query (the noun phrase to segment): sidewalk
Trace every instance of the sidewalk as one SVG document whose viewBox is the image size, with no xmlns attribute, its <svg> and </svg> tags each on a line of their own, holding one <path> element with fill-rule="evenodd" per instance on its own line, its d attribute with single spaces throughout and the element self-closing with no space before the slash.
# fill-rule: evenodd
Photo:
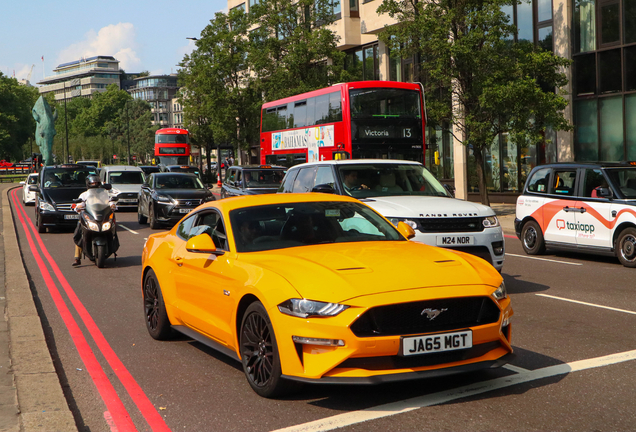
<svg viewBox="0 0 636 432">
<path fill-rule="evenodd" d="M 505 234 L 511 235 L 515 235 L 514 221 L 515 217 L 516 205 L 514 204 L 491 204 L 490 207 L 494 210 L 497 215 L 503 230 Z"/>
<path fill-rule="evenodd" d="M 0 214 L 0 284 L 0 306 L 4 315 L 0 322 L 0 431 L 21 432 L 50 432 L 54 431 L 67 432 L 77 431 L 75 421 L 65 398 L 46 343 L 40 319 L 36 309 L 19 248 L 9 202 L 8 193 L 16 184 L 1 184 L 0 189 L 0 200 L 2 207 Z"/>
</svg>

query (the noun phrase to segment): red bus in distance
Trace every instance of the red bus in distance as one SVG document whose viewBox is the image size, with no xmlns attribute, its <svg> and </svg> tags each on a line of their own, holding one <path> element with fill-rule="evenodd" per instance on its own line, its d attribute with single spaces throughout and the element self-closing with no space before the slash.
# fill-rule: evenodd
<svg viewBox="0 0 636 432">
<path fill-rule="evenodd" d="M 156 164 L 171 165 L 189 165 L 190 159 L 190 154 L 189 134 L 186 129 L 174 128 L 164 128 L 156 131 L 155 136 L 155 145 L 154 152 Z"/>
<path fill-rule="evenodd" d="M 344 159 L 366 159 L 370 158 L 411 160 L 423 162 L 425 147 L 425 110 L 422 89 L 420 84 L 385 81 L 362 81 L 338 84 L 325 88 L 266 103 L 262 106 L 260 142 L 261 164 L 290 166 L 301 163 L 321 160 Z"/>
</svg>

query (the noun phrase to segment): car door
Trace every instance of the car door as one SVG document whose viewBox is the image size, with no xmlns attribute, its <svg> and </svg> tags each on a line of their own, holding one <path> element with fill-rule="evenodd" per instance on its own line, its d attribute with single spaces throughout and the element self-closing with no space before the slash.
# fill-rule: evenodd
<svg viewBox="0 0 636 432">
<path fill-rule="evenodd" d="M 576 195 L 578 169 L 574 168 L 554 168 L 551 178 L 548 192 L 543 205 L 543 211 L 544 237 L 546 242 L 560 243 L 575 246 L 576 242 L 574 226 L 576 222 L 576 214 L 577 210 L 576 205 L 578 198 Z"/>
<path fill-rule="evenodd" d="M 177 264 L 177 269 L 175 274 L 177 299 L 182 318 L 187 325 L 225 345 L 230 347 L 234 345 L 232 328 L 230 323 L 235 306 L 233 293 L 238 298 L 237 285 L 233 277 L 232 263 L 227 256 L 211 254 L 188 252 L 185 246 L 188 238 L 201 234 L 211 235 L 218 251 L 228 251 L 228 247 L 224 224 L 221 215 L 215 210 L 204 210 L 181 222 L 177 230 L 177 234 L 181 240 L 180 245 L 175 250 L 175 260 Z M 190 220 L 192 224 L 189 228 L 186 222 Z"/>
<path fill-rule="evenodd" d="M 151 174 L 147 181 L 149 183 L 144 183 L 141 188 L 139 194 L 139 212 L 143 215 L 149 215 L 149 207 L 148 203 L 150 199 L 150 188 L 154 181 L 154 174 Z"/>
<path fill-rule="evenodd" d="M 602 187 L 609 188 L 609 183 L 600 169 L 588 169 L 581 170 L 581 181 L 582 185 L 580 194 L 581 198 L 575 205 L 576 226 L 575 227 L 577 244 L 584 247 L 593 247 L 612 248 L 612 238 L 610 226 L 614 218 L 611 215 L 612 207 L 612 203 L 608 197 L 601 197 L 597 190 Z"/>
</svg>

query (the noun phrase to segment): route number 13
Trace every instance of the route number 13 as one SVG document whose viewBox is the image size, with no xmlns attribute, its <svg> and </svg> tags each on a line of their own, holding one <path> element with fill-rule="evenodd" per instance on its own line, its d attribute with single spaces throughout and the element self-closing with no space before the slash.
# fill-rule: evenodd
<svg viewBox="0 0 636 432">
<path fill-rule="evenodd" d="M 403 137 L 406 138 L 410 138 L 411 136 L 411 129 L 409 128 L 404 128 L 403 131 Z"/>
</svg>

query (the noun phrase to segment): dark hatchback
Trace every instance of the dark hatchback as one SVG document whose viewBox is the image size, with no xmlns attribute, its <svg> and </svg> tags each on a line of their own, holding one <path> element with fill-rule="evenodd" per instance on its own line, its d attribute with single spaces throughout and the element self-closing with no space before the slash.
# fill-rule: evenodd
<svg viewBox="0 0 636 432">
<path fill-rule="evenodd" d="M 152 229 L 157 229 L 163 224 L 173 224 L 201 204 L 215 199 L 209 189 L 203 185 L 200 179 L 195 174 L 185 173 L 162 172 L 151 174 L 146 183 L 143 184 L 139 193 L 138 220 L 140 224 L 149 223 Z"/>
<path fill-rule="evenodd" d="M 228 169 L 222 186 L 221 197 L 223 198 L 235 196 L 276 193 L 278 190 L 285 175 L 287 168 L 281 166 L 257 165 L 251 166 L 233 166 Z"/>
<path fill-rule="evenodd" d="M 86 190 L 86 176 L 97 173 L 94 167 L 75 164 L 44 166 L 39 175 L 38 184 L 29 186 L 29 190 L 37 193 L 35 209 L 36 225 L 40 233 L 45 233 L 47 228 L 70 228 L 76 226 L 79 215 L 73 209 L 73 200 L 78 198 L 80 194 Z"/>
</svg>

